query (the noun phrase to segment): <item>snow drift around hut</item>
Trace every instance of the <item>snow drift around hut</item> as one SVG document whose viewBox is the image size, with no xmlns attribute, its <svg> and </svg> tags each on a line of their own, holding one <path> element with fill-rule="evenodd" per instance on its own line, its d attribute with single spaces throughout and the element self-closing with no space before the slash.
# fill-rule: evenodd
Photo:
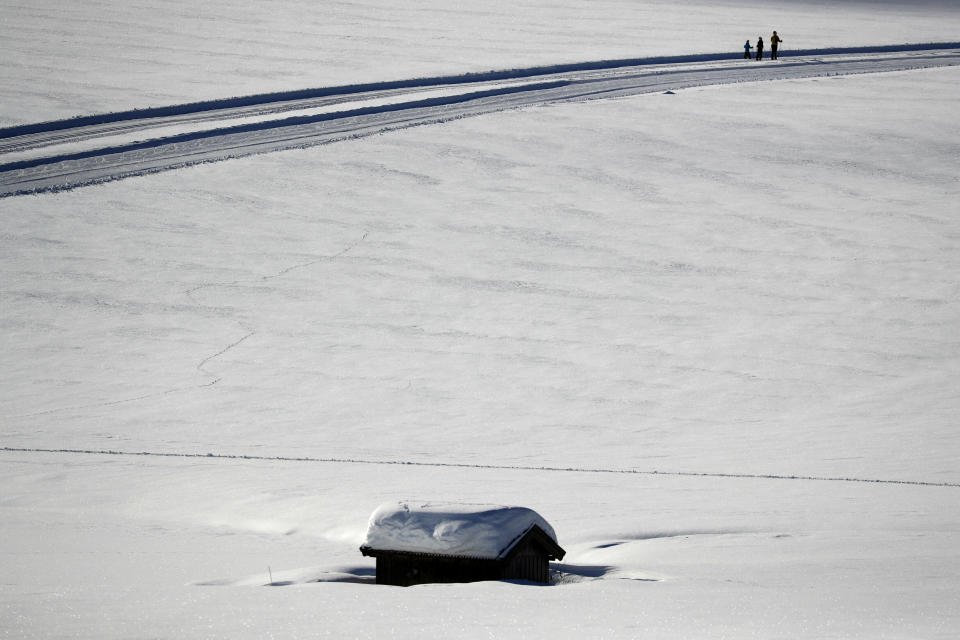
<svg viewBox="0 0 960 640">
<path fill-rule="evenodd" d="M 398 503 L 386 503 L 377 508 L 371 516 L 368 531 L 362 547 L 385 550 L 473 557 L 495 559 L 508 552 L 512 545 L 536 524 L 556 542 L 556 533 L 544 518 L 529 508 L 513 506 L 443 503 L 419 503 L 402 501 Z"/>
</svg>

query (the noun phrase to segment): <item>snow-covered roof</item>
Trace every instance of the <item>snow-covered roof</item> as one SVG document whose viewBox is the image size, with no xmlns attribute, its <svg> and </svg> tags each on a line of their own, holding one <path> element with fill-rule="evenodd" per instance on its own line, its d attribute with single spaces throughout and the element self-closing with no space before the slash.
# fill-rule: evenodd
<svg viewBox="0 0 960 640">
<path fill-rule="evenodd" d="M 495 559 L 502 557 L 533 527 L 537 526 L 556 543 L 556 534 L 547 521 L 532 509 L 514 506 L 402 501 L 398 503 L 386 503 L 377 508 L 371 516 L 366 537 L 361 547 L 370 549 Z"/>
</svg>

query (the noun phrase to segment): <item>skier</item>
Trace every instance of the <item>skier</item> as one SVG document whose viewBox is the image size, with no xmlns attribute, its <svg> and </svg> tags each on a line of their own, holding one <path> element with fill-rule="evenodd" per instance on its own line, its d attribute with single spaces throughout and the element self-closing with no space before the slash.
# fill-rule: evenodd
<svg viewBox="0 0 960 640">
<path fill-rule="evenodd" d="M 764 44 L 763 44 L 762 36 L 758 38 L 756 46 L 757 53 L 756 54 L 756 61 L 762 61 L 763 48 Z"/>
<path fill-rule="evenodd" d="M 777 60 L 778 44 L 783 41 L 778 35 L 775 29 L 770 39 L 771 47 L 771 60 Z"/>
<path fill-rule="evenodd" d="M 752 46 L 749 40 L 747 40 L 744 45 L 744 58 L 749 60 L 752 56 L 751 57 L 751 52 Z"/>
</svg>

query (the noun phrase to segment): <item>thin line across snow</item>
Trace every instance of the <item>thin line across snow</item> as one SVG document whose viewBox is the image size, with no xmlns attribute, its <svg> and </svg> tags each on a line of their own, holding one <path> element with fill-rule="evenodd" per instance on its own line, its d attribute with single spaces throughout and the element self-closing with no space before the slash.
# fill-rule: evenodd
<svg viewBox="0 0 960 640">
<path fill-rule="evenodd" d="M 43 157 L 33 156 L 0 164 L 0 198 L 20 194 L 62 190 L 198 164 L 263 153 L 316 146 L 472 116 L 557 103 L 630 96 L 699 86 L 896 71 L 960 65 L 960 46 L 957 42 L 934 45 L 908 45 L 851 50 L 794 51 L 780 62 L 754 63 L 718 55 L 586 63 L 315 90 L 300 107 L 304 115 L 275 119 L 250 118 L 251 112 L 274 113 L 292 110 L 289 103 L 303 98 L 298 92 L 240 98 L 161 109 L 91 117 L 0 130 L 0 153 L 14 160 L 16 147 L 61 145 L 61 152 Z M 185 115 L 200 111 L 226 119 L 248 117 L 242 124 L 184 131 L 148 140 L 131 140 L 109 135 L 124 122 L 131 128 L 147 114 L 142 128 L 179 127 Z M 334 96 L 352 95 L 354 108 L 331 112 L 313 113 L 317 98 L 328 101 Z M 455 94 L 417 100 L 415 89 L 462 86 Z M 371 105 L 371 99 L 387 91 L 408 101 Z M 76 148 L 93 137 L 98 141 L 94 148 Z"/>
<path fill-rule="evenodd" d="M 56 453 L 63 454 L 190 458 L 314 463 L 428 467 L 494 470 L 640 475 L 749 479 L 814 481 L 881 484 L 960 488 L 960 483 L 844 477 L 796 475 L 729 473 L 674 471 L 572 467 L 484 464 L 360 459 L 246 455 L 232 454 L 133 451 L 0 447 L 0 451 L 26 453 Z"/>
</svg>

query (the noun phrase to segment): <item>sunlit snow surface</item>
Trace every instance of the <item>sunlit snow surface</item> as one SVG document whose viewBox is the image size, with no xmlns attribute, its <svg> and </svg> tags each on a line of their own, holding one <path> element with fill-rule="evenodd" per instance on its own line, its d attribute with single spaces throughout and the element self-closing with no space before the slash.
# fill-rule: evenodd
<svg viewBox="0 0 960 640">
<path fill-rule="evenodd" d="M 741 50 L 745 39 L 768 38 L 775 28 L 784 39 L 782 51 L 804 48 L 955 41 L 960 33 L 960 9 L 953 0 L 769 0 L 747 3 L 737 0 L 593 0 L 586 2 L 539 0 L 484 0 L 479 2 L 368 0 L 281 0 L 239 3 L 233 0 L 165 0 L 161 3 L 138 0 L 56 0 L 0 0 L 0 37 L 4 55 L 0 71 L 0 127 L 85 114 L 286 90 L 591 60 Z"/>
<path fill-rule="evenodd" d="M 739 85 L 500 113 L 310 149 L 224 162 L 61 193 L 3 199 L 0 222 L 0 537 L 3 541 L 0 634 L 11 637 L 168 638 L 358 637 L 953 638 L 960 623 L 956 600 L 960 567 L 958 436 L 960 352 L 960 232 L 956 111 L 960 70 L 942 70 Z M 523 504 L 549 517 L 567 554 L 549 588 L 495 583 L 394 588 L 372 585 L 372 562 L 357 550 L 375 505 L 413 495 L 470 503 Z M 184 99 L 192 94 L 174 66 L 157 76 L 164 97 L 134 88 L 58 82 L 68 59 L 92 54 L 114 19 L 61 22 L 52 11 L 35 30 L 74 34 L 36 60 L 37 85 L 5 82 L 4 118 L 15 122 Z M 873 19 L 870 4 L 832 5 L 822 46 L 850 44 L 841 30 L 869 42 L 946 40 L 958 17 L 951 4 L 907 10 L 902 21 Z M 479 66 L 504 67 L 540 62 L 499 46 L 490 31 L 459 32 L 460 13 L 431 14 L 437 26 Z M 572 60 L 633 54 L 648 43 L 601 28 L 596 51 L 573 50 Z M 530 52 L 566 40 L 572 9 L 542 9 L 561 13 L 531 35 Z M 175 13 L 158 19 L 171 50 L 219 65 L 216 53 L 179 39 Z M 413 45 L 385 63 L 388 77 L 411 77 L 431 70 Z M 317 81 L 293 75 L 292 86 L 320 86 L 378 66 L 376 59 L 356 57 Z M 418 43 L 415 12 L 398 7 L 367 24 L 393 20 L 395 37 Z M 216 97 L 277 88 L 255 80 L 197 90 Z M 254 32 L 242 13 L 216 27 L 225 34 Z M 4 30 L 36 11 L 31 4 L 5 11 Z M 701 48 L 678 37 L 657 43 L 672 53 Z M 683 24 L 684 14 L 658 6 L 664 25 Z M 294 40 L 271 68 L 292 69 Z M 138 66 L 130 60 L 102 74 L 109 81 Z M 755 13 L 747 7 L 726 13 L 730 25 Z M 271 69 L 255 52 L 234 59 Z M 598 3 L 597 16 L 612 22 L 612 4 Z M 19 53 L 5 80 L 31 59 Z M 139 64 L 164 59 L 146 47 Z M 811 23 L 824 5 L 806 4 Z M 447 58 L 444 71 L 469 65 Z"/>
<path fill-rule="evenodd" d="M 459 503 L 411 501 L 410 500 L 381 504 L 372 515 L 362 546 L 378 550 L 387 550 L 493 559 L 502 557 L 520 537 L 536 525 L 556 541 L 556 535 L 549 523 L 538 513 L 526 507 L 491 505 L 471 505 Z"/>
</svg>

